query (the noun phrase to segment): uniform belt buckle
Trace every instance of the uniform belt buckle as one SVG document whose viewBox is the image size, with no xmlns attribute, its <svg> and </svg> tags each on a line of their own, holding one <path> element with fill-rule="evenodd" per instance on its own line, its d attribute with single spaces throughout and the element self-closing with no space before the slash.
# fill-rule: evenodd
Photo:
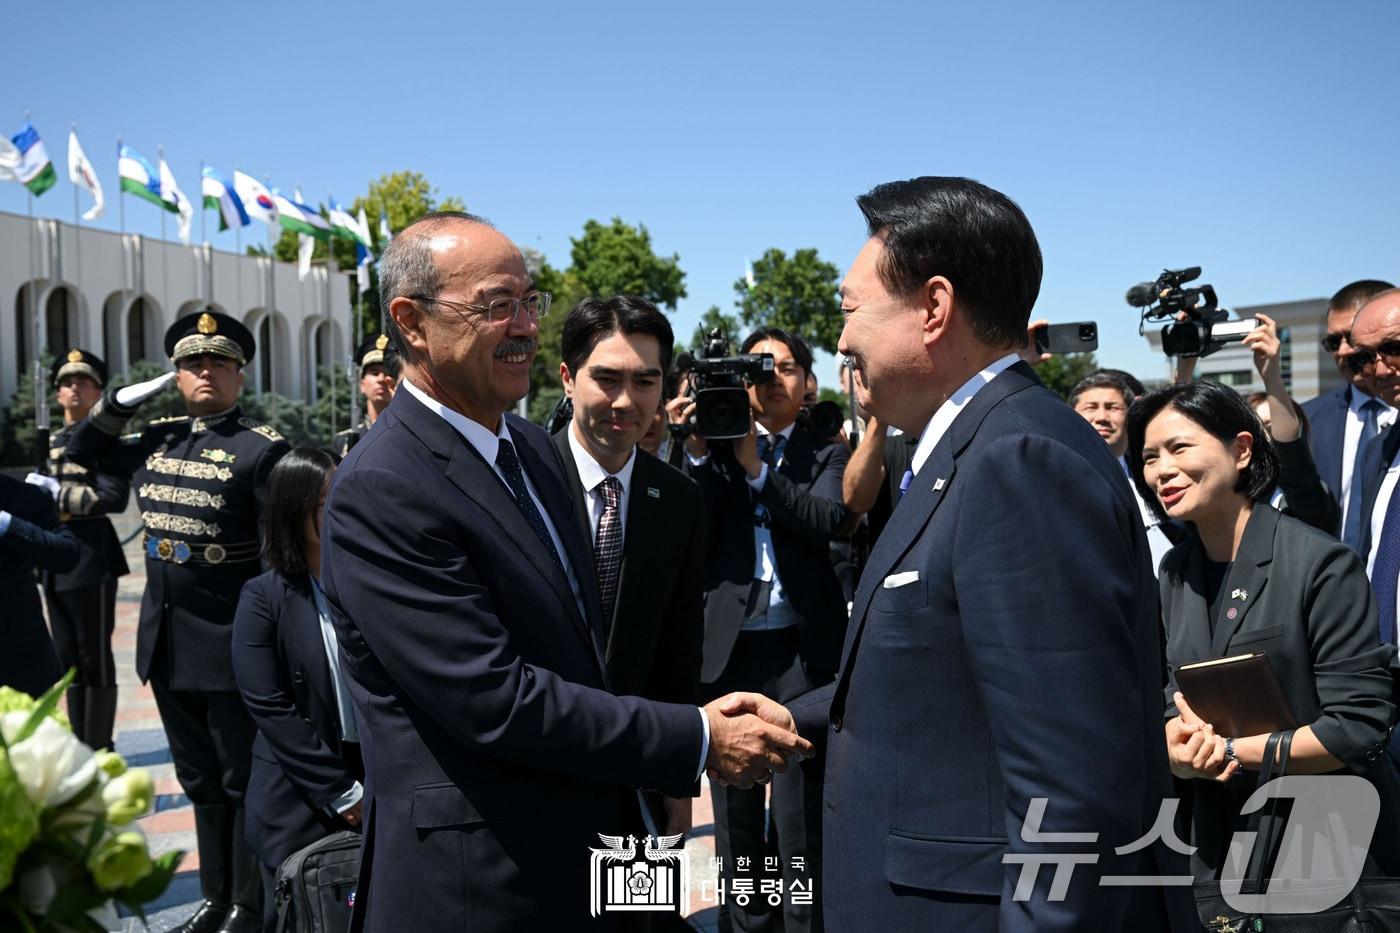
<svg viewBox="0 0 1400 933">
<path fill-rule="evenodd" d="M 204 559 L 210 564 L 220 564 L 227 556 L 225 549 L 220 545 L 216 543 L 206 544 L 204 551 Z"/>
</svg>

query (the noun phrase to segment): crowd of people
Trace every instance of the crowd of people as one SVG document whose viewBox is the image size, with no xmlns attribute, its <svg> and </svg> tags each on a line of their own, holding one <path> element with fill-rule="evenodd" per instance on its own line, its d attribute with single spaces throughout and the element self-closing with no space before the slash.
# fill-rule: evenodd
<svg viewBox="0 0 1400 933">
<path fill-rule="evenodd" d="M 64 418 L 46 467 L 23 483 L 0 475 L 0 553 L 21 594 L 0 655 L 0 682 L 37 694 L 74 667 L 67 705 L 76 733 L 93 747 L 111 746 L 117 689 L 111 647 L 117 578 L 128 571 L 110 519 L 136 490 L 146 567 L 136 673 L 153 688 L 181 785 L 194 808 L 202 901 L 182 932 L 274 930 L 277 869 L 301 849 L 345 828 L 364 834 L 354 930 L 666 929 L 674 915 L 590 912 L 588 853 L 602 835 L 657 840 L 689 834 L 701 780 L 710 782 L 721 881 L 765 865 L 777 890 L 810 896 L 723 900 L 720 930 L 1199 930 L 1189 890 L 1105 882 L 1113 876 L 1219 878 L 1259 772 L 1273 766 L 1270 732 L 1239 736 L 1202 717 L 1177 671 L 1200 662 L 1262 652 L 1292 713 L 1290 773 L 1362 775 L 1383 801 L 1366 872 L 1400 876 L 1400 753 L 1391 747 L 1400 564 L 1400 290 L 1371 279 L 1344 286 L 1328 304 L 1326 340 L 1346 383 L 1299 407 L 1283 381 L 1277 325 L 1264 315 L 1246 339 L 1266 391 L 1249 397 L 1193 376 L 1185 358 L 1172 385 L 1152 392 L 1120 369 L 1091 373 L 1062 401 L 1037 380 L 1030 319 L 1043 271 L 1035 233 L 1014 201 L 967 178 L 923 178 L 880 185 L 858 199 L 870 236 L 841 283 L 842 337 L 860 415 L 838 427 L 816 416 L 812 351 L 798 335 L 768 326 L 745 336 L 739 352 L 767 355 L 771 375 L 747 381 L 749 432 L 720 440 L 696 428 L 697 382 L 664 314 L 635 295 L 591 296 L 563 313 L 559 378 L 566 397 L 553 435 L 510 413 L 526 392 L 548 294 L 535 290 L 519 247 L 481 217 L 430 213 L 393 238 L 380 263 L 381 330 L 355 352 L 367 417 L 326 450 L 296 447 L 237 408 L 255 338 L 238 320 L 209 309 L 177 320 L 164 341 L 174 372 L 142 384 L 111 388 L 102 360 L 78 347 L 56 359 L 51 377 Z M 1069 849 L 1078 855 L 1067 891 L 1018 884 L 1022 862 Z M 175 383 L 188 413 L 124 433 L 143 402 Z M 1136 847 L 1174 796 L 1191 859 L 1159 840 Z"/>
</svg>

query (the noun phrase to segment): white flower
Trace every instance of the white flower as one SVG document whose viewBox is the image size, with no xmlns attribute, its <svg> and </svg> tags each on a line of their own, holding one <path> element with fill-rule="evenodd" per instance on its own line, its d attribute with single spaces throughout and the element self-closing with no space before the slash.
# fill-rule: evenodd
<svg viewBox="0 0 1400 933">
<path fill-rule="evenodd" d="M 30 737 L 9 747 L 10 761 L 31 802 L 45 809 L 60 806 L 68 801 L 91 784 L 98 774 L 98 763 L 91 749 L 50 718 L 45 718 Z M 30 714 L 21 712 L 9 712 L 0 717 L 0 728 L 5 734 L 8 743 L 16 735 Z"/>
</svg>

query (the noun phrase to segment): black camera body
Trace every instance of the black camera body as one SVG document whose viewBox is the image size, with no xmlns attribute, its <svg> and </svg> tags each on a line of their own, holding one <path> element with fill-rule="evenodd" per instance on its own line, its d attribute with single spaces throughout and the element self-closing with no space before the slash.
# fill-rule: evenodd
<svg viewBox="0 0 1400 933">
<path fill-rule="evenodd" d="M 1140 332 L 1148 321 L 1171 320 L 1162 329 L 1163 352 L 1172 357 L 1206 357 L 1230 343 L 1242 340 L 1256 325 L 1253 321 L 1227 322 L 1228 312 L 1220 307 L 1213 285 L 1205 284 L 1190 288 L 1183 287 L 1200 276 L 1201 266 L 1175 270 L 1166 269 L 1154 282 L 1139 283 L 1128 290 L 1126 300 L 1130 306 L 1143 308 Z M 1184 315 L 1186 320 L 1175 320 L 1180 315 Z"/>
<path fill-rule="evenodd" d="M 719 328 L 709 333 L 704 351 L 693 359 L 688 395 L 696 401 L 696 410 L 691 423 L 670 426 L 674 435 L 684 437 L 692 432 L 708 440 L 743 438 L 750 432 L 750 405 L 746 386 L 771 382 L 774 377 L 774 358 L 772 354 L 751 354 L 729 355 L 729 341 Z"/>
</svg>

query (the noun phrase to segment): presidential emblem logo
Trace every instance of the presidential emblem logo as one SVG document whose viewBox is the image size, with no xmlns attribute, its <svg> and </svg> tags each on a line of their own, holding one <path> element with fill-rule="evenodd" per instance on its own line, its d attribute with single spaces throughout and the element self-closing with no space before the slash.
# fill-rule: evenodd
<svg viewBox="0 0 1400 933">
<path fill-rule="evenodd" d="M 683 835 L 657 836 L 645 835 L 642 840 L 642 853 L 638 854 L 636 836 L 610 836 L 599 833 L 599 838 L 606 848 L 592 848 L 590 864 L 590 912 L 594 918 L 605 912 L 643 911 L 679 913 L 689 901 L 689 865 L 682 843 Z"/>
</svg>

